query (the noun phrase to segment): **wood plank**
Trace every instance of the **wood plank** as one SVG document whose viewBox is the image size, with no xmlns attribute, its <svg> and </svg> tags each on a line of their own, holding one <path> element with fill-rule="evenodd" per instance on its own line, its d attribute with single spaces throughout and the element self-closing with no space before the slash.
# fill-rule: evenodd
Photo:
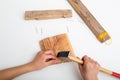
<svg viewBox="0 0 120 80">
<path fill-rule="evenodd" d="M 58 52 L 65 51 L 70 51 L 70 56 L 76 57 L 75 56 L 75 55 L 72 47 L 69 39 L 67 34 L 59 34 L 61 35 L 57 35 L 52 37 L 46 38 L 40 41 L 40 44 L 41 50 L 45 51 L 48 50 L 53 50 L 53 51 L 57 57 Z M 65 62 L 66 62 L 66 61 L 65 60 Z"/>
<path fill-rule="evenodd" d="M 72 17 L 72 11 L 70 10 L 40 10 L 38 11 L 26 11 L 25 14 L 25 20 L 44 20 L 51 19 L 64 18 L 68 18 Z"/>
<path fill-rule="evenodd" d="M 80 0 L 68 0 L 68 1 L 71 5 L 76 11 L 80 17 L 81 17 L 88 27 L 93 33 L 100 42 L 104 42 L 110 39 L 110 37 L 106 31 L 105 30 L 95 18 L 85 6 Z"/>
</svg>

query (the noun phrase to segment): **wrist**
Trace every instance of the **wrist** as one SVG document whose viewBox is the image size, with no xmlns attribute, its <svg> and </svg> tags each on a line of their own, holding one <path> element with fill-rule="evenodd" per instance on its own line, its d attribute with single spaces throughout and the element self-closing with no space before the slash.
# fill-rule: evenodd
<svg viewBox="0 0 120 80">
<path fill-rule="evenodd" d="M 35 69 L 32 63 L 27 63 L 26 65 L 25 63 L 26 69 L 29 73 L 30 72 L 35 70 Z"/>
<path fill-rule="evenodd" d="M 89 77 L 85 77 L 82 79 L 87 80 L 98 80 L 98 78 L 94 76 L 93 77 L 91 76 Z"/>
<path fill-rule="evenodd" d="M 83 79 L 86 80 L 99 80 L 96 78 L 92 79 Z"/>
</svg>

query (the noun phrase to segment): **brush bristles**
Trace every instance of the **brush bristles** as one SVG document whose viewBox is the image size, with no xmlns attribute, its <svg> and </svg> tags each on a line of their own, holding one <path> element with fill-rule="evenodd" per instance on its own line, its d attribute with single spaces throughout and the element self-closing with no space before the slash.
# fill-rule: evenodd
<svg viewBox="0 0 120 80">
<path fill-rule="evenodd" d="M 69 55 L 69 51 L 62 51 L 58 53 L 57 57 L 68 57 Z"/>
</svg>

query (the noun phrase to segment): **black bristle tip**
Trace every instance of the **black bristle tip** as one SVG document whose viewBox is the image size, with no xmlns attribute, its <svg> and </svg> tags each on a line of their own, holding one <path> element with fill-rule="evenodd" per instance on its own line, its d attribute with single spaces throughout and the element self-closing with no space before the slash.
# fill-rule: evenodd
<svg viewBox="0 0 120 80">
<path fill-rule="evenodd" d="M 61 51 L 60 53 L 59 51 L 57 57 L 68 57 L 69 56 L 69 52 L 71 51 Z"/>
</svg>

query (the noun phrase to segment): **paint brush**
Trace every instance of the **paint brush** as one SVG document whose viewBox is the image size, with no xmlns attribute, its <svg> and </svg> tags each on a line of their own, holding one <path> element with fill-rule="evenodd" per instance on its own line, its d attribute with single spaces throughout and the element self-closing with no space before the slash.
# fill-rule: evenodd
<svg viewBox="0 0 120 80">
<path fill-rule="evenodd" d="M 83 64 L 83 61 L 82 60 L 72 56 L 70 56 L 70 51 L 62 51 L 58 53 L 57 56 L 59 58 L 63 60 L 67 60 L 67 59 L 78 63 L 81 64 Z M 114 76 L 118 78 L 120 78 L 120 74 L 109 70 L 102 67 L 100 67 L 100 71 L 108 74 Z"/>
</svg>

